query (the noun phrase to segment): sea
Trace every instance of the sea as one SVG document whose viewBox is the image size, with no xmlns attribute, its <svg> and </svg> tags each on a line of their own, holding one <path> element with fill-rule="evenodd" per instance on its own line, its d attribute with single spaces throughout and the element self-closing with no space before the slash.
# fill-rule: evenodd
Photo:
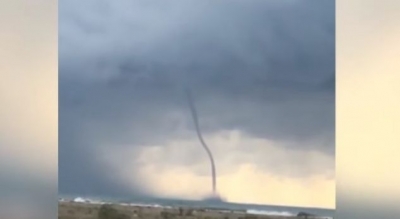
<svg viewBox="0 0 400 219">
<path fill-rule="evenodd" d="M 321 218 L 334 219 L 335 209 L 313 208 L 283 206 L 269 205 L 236 203 L 228 202 L 221 202 L 198 200 L 183 200 L 177 199 L 155 198 L 127 198 L 123 199 L 119 198 L 108 198 L 92 197 L 70 196 L 60 195 L 59 199 L 66 200 L 70 200 L 78 202 L 106 203 L 121 204 L 128 204 L 148 206 L 165 207 L 182 207 L 207 208 L 233 210 L 245 211 L 251 214 L 285 216 L 296 216 L 299 212 L 303 212 L 315 215 Z"/>
</svg>

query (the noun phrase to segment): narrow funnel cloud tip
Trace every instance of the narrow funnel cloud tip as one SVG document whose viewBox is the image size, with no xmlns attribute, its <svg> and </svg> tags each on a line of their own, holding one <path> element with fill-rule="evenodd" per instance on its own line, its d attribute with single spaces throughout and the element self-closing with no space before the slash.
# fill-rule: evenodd
<svg viewBox="0 0 400 219">
<path fill-rule="evenodd" d="M 197 112 L 194 103 L 193 98 L 189 89 L 185 89 L 188 100 L 189 105 L 190 109 L 194 122 L 194 123 L 196 130 L 197 135 L 202 145 L 206 151 L 209 157 L 211 163 L 212 179 L 212 187 L 213 197 L 218 197 L 216 189 L 216 175 L 215 164 L 213 156 L 210 149 L 209 148 L 205 142 L 202 136 L 199 125 Z"/>
</svg>

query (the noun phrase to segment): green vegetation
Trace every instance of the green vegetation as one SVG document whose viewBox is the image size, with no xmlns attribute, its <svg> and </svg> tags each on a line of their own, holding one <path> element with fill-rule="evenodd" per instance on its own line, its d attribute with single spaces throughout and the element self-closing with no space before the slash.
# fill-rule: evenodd
<svg viewBox="0 0 400 219">
<path fill-rule="evenodd" d="M 160 213 L 162 218 L 163 219 L 172 219 L 176 216 L 174 214 L 169 212 L 164 211 Z"/>
<path fill-rule="evenodd" d="M 193 211 L 195 210 L 191 209 L 188 209 L 186 213 L 186 216 L 193 216 Z"/>
<path fill-rule="evenodd" d="M 110 205 L 105 204 L 104 206 L 103 204 L 99 210 L 98 215 L 98 219 L 129 219 L 131 218 L 127 215 L 119 213 L 119 212 Z"/>
<path fill-rule="evenodd" d="M 258 219 L 258 217 L 254 215 L 247 215 L 246 214 L 245 219 Z"/>
</svg>

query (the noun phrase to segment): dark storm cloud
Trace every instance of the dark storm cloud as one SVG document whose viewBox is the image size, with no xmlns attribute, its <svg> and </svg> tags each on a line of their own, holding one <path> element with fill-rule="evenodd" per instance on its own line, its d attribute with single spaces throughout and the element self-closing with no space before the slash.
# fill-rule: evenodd
<svg viewBox="0 0 400 219">
<path fill-rule="evenodd" d="M 60 191 L 66 193 L 121 194 L 125 191 L 114 190 L 113 176 L 104 173 L 108 170 L 91 155 L 99 144 L 119 145 L 123 144 L 140 145 L 160 143 L 179 137 L 187 137 L 187 133 L 179 131 L 180 120 L 173 115 L 183 115 L 188 128 L 193 129 L 183 91 L 183 87 L 192 87 L 203 131 L 209 133 L 225 129 L 238 129 L 250 135 L 283 142 L 299 142 L 298 144 L 288 143 L 287 147 L 303 150 L 316 150 L 334 155 L 334 100 L 335 74 L 334 1 L 259 1 L 155 1 L 70 1 L 64 0 L 59 3 L 60 24 L 59 53 L 60 60 L 59 103 L 59 161 Z M 320 147 L 312 148 L 306 143 L 315 139 L 321 139 L 327 142 Z"/>
</svg>

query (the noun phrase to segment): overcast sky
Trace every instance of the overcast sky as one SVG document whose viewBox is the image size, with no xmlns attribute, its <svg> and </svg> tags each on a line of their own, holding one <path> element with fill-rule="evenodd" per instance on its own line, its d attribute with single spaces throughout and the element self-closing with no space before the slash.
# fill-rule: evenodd
<svg viewBox="0 0 400 219">
<path fill-rule="evenodd" d="M 219 191 L 228 201 L 307 206 L 334 207 L 335 103 L 335 2 L 330 0 L 311 1 L 289 0 L 225 0 L 213 1 L 173 0 L 169 1 L 153 0 L 110 0 L 60 0 L 59 5 L 59 193 L 72 194 L 128 197 L 138 195 L 195 199 L 203 198 L 211 190 L 210 167 L 207 155 L 197 139 L 184 91 L 188 86 L 192 91 L 204 137 L 215 157 Z"/>
</svg>

